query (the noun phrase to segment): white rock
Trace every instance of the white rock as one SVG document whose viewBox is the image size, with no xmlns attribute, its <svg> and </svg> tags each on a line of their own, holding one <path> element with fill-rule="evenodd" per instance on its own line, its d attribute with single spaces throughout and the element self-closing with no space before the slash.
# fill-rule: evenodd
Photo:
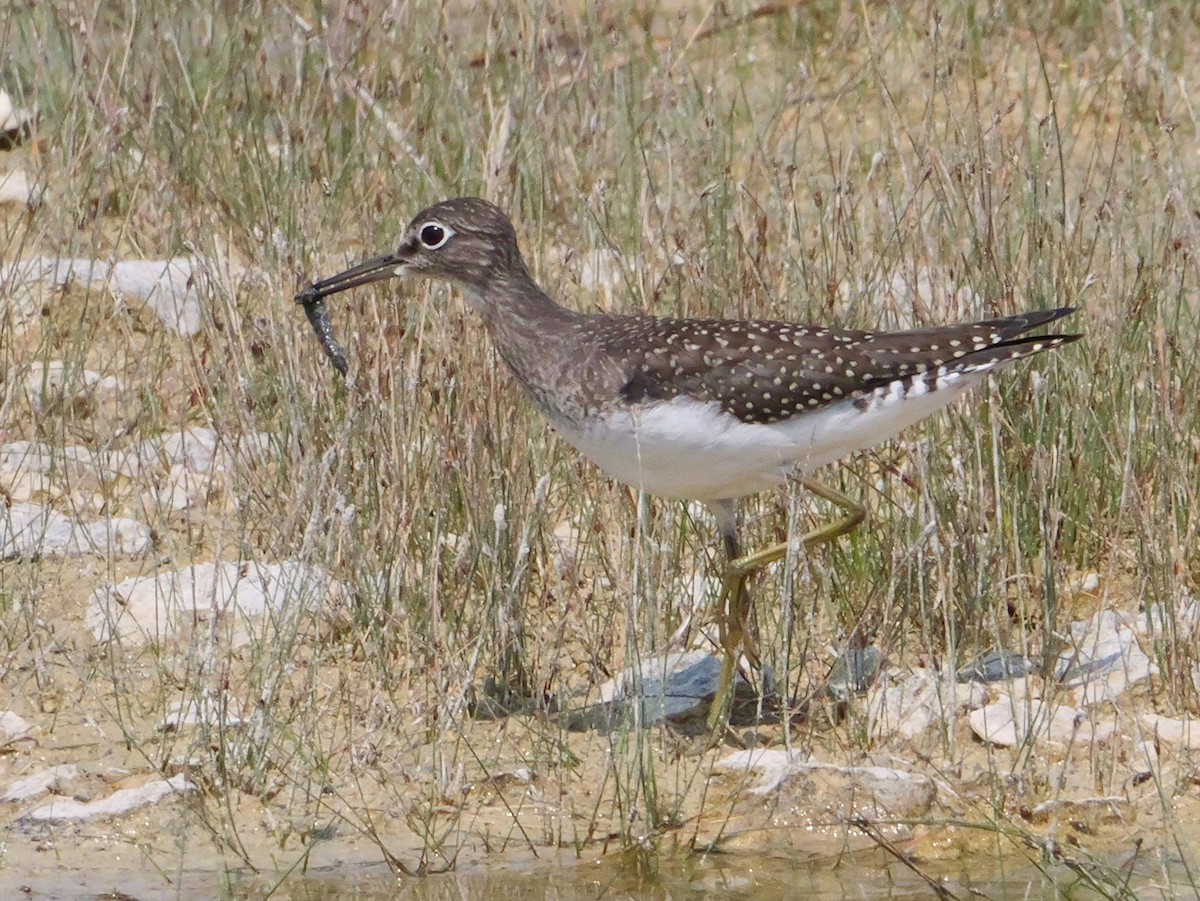
<svg viewBox="0 0 1200 901">
<path fill-rule="evenodd" d="M 103 376 L 97 372 L 72 366 L 61 360 L 50 360 L 33 364 L 24 381 L 25 388 L 34 408 L 38 410 L 44 409 L 47 396 L 52 400 L 68 397 L 91 395 L 120 388 L 120 381 L 114 376 Z"/>
<path fill-rule="evenodd" d="M 61 765 L 40 771 L 13 782 L 0 798 L 0 802 L 16 802 L 29 800 L 53 790 L 58 790 L 68 781 L 78 778 L 79 772 L 75 765 Z"/>
<path fill-rule="evenodd" d="M 55 468 L 61 468 L 64 461 L 89 466 L 95 463 L 92 453 L 85 447 L 72 445 L 64 446 L 55 446 L 37 442 L 17 441 L 0 445 L 0 468 L 9 469 L 13 471 L 26 471 L 47 472 Z"/>
<path fill-rule="evenodd" d="M 875 805 L 885 811 L 900 815 L 913 808 L 926 809 L 936 798 L 937 788 L 932 780 L 923 775 L 892 768 L 878 766 L 856 767 L 833 767 L 825 764 L 825 768 L 841 773 L 851 778 L 854 784 L 868 790 Z"/>
<path fill-rule="evenodd" d="M 528 786 L 533 784 L 535 780 L 535 775 L 527 768 L 521 767 L 508 771 L 501 771 L 492 776 L 490 780 L 493 785 L 500 787 L 512 784 L 526 785 Z"/>
<path fill-rule="evenodd" d="M 1000 701 L 973 711 L 969 715 L 969 723 L 975 734 L 983 741 L 999 746 L 1012 747 L 1030 740 L 1039 743 L 1066 745 L 1073 743 L 1092 743 L 1107 740 L 1116 730 L 1116 723 L 1112 719 L 1093 724 L 1086 711 L 1061 704 L 1053 705 L 1040 699 L 1015 699 L 1003 697 Z"/>
<path fill-rule="evenodd" d="M 77 525 L 71 541 L 65 546 L 67 554 L 73 556 L 87 553 L 105 556 L 115 554 L 139 556 L 148 552 L 153 547 L 153 538 L 150 529 L 142 523 L 126 518 L 116 517 Z"/>
<path fill-rule="evenodd" d="M 52 302 L 57 298 L 53 285 L 36 282 L 25 282 L 16 278 L 14 274 L 19 264 L 0 260 L 0 293 L 5 299 L 5 317 L 6 327 L 10 328 L 14 336 L 26 333 L 41 317 L 41 312 L 47 304 Z"/>
<path fill-rule="evenodd" d="M 135 479 L 145 479 L 159 473 L 168 472 L 175 466 L 196 473 L 230 470 L 238 459 L 263 460 L 269 455 L 269 434 L 261 433 L 223 436 L 211 428 L 194 426 L 175 432 L 169 432 L 148 438 L 129 447 L 113 451 L 108 464 L 113 470 Z"/>
<path fill-rule="evenodd" d="M 760 777 L 759 781 L 747 791 L 752 794 L 764 795 L 774 792 L 789 776 L 811 761 L 811 755 L 802 751 L 790 751 L 779 749 L 749 749 L 735 752 L 717 761 L 712 769 L 717 772 L 742 772 L 757 771 Z"/>
<path fill-rule="evenodd" d="M 0 739 L 6 742 L 10 742 L 30 738 L 32 734 L 32 727 L 22 718 L 11 711 L 0 711 Z"/>
<path fill-rule="evenodd" d="M 157 731 L 165 731 L 190 726 L 201 726 L 220 729 L 244 725 L 246 721 L 242 714 L 241 700 L 231 696 L 214 697 L 206 696 L 200 699 L 192 698 L 173 702 L 168 709 L 168 713 L 156 726 Z"/>
<path fill-rule="evenodd" d="M 1176 630 L 1185 633 L 1190 633 L 1200 625 L 1200 601 L 1185 592 L 1175 603 L 1151 605 L 1146 611 L 1135 618 L 1133 624 L 1139 634 L 1160 638 Z"/>
<path fill-rule="evenodd" d="M 97 473 L 97 469 L 90 453 L 84 448 L 76 446 L 57 447 L 26 441 L 20 441 L 0 445 L 0 482 L 9 501 L 29 501 L 39 494 L 53 494 L 55 478 L 61 484 L 74 478 L 85 479 Z"/>
<path fill-rule="evenodd" d="M 1194 751 L 1200 749 L 1200 721 L 1175 719 L 1153 714 L 1146 714 L 1139 718 L 1142 726 L 1152 734 L 1155 739 L 1161 742 Z"/>
<path fill-rule="evenodd" d="M 74 521 L 42 505 L 23 502 L 0 508 L 0 559 L 45 556 L 79 556 L 90 554 L 106 557 L 114 555 L 140 556 L 150 550 L 153 542 L 149 528 L 134 520 L 119 517 L 90 522 Z"/>
<path fill-rule="evenodd" d="M 0 173 L 0 204 L 27 204 L 34 198 L 34 192 L 28 176 L 23 170 L 18 169 Z"/>
<path fill-rule="evenodd" d="M 167 328 L 184 337 L 189 337 L 199 332 L 202 324 L 202 307 L 200 301 L 200 289 L 206 269 L 198 258 L 180 257 L 166 260 L 148 261 L 124 261 L 115 263 L 110 270 L 110 287 L 119 302 L 132 298 L 145 302 Z"/>
<path fill-rule="evenodd" d="M 120 640 L 131 645 L 162 642 L 219 617 L 231 619 L 233 630 L 231 638 L 235 646 L 248 642 L 254 633 L 247 619 L 285 612 L 292 614 L 319 608 L 328 598 L 340 596 L 343 587 L 319 568 L 292 561 L 279 564 L 237 563 L 229 562 L 197 564 L 155 577 L 135 577 L 96 590 L 88 601 L 87 623 L 98 641 Z"/>
<path fill-rule="evenodd" d="M 893 681 L 890 674 L 885 674 L 868 691 L 867 708 L 870 734 L 877 740 L 895 734 L 912 739 L 936 723 L 944 723 L 952 717 L 982 704 L 987 696 L 987 688 L 978 682 L 958 683 L 952 671 L 945 677 L 930 669 L 916 669 L 898 681 Z"/>
<path fill-rule="evenodd" d="M 33 113 L 27 110 L 14 106 L 12 99 L 8 92 L 0 89 L 0 133 L 14 141 L 21 130 L 32 124 L 35 117 Z"/>
<path fill-rule="evenodd" d="M 169 470 L 173 466 L 182 466 L 192 471 L 201 472 L 209 471 L 213 466 L 220 439 L 216 430 L 203 427 L 191 427 L 175 432 L 170 432 L 148 438 L 129 447 L 114 452 L 113 465 L 116 470 L 134 479 L 147 478 L 150 473 Z"/>
<path fill-rule="evenodd" d="M 73 284 L 102 286 L 109 268 L 107 264 L 82 258 L 47 257 L 14 261 L 9 267 L 0 269 L 0 276 L 6 283 L 15 287 L 42 283 L 52 292 L 60 292 Z"/>
<path fill-rule="evenodd" d="M 185 774 L 181 773 L 168 780 L 154 780 L 136 788 L 118 790 L 106 798 L 88 802 L 81 802 L 67 798 L 58 799 L 31 812 L 26 818 L 34 821 L 49 822 L 119 816 L 148 805 L 155 804 L 174 794 L 193 790 L 197 787 L 188 780 Z"/>
<path fill-rule="evenodd" d="M 1114 702 L 1131 687 L 1145 681 L 1158 672 L 1158 668 L 1138 644 L 1137 616 L 1113 610 L 1101 610 L 1088 620 L 1076 621 L 1070 626 L 1071 648 L 1060 655 L 1054 672 L 1064 687 L 1076 690 L 1079 704 L 1086 706 L 1107 701 Z"/>
<path fill-rule="evenodd" d="M 1009 747 L 1014 746 L 1023 741 L 1030 728 L 1032 720 L 1031 706 L 1029 701 L 1006 698 L 1000 701 L 971 712 L 969 722 L 974 733 L 983 741 L 1000 746 Z M 1069 711 L 1063 715 L 1071 716 L 1074 712 Z"/>
<path fill-rule="evenodd" d="M 203 319 L 201 300 L 203 285 L 214 280 L 230 281 L 247 275 L 234 266 L 222 275 L 213 262 L 197 257 L 178 257 L 165 260 L 143 260 L 108 262 L 85 259 L 39 258 L 17 262 L 10 271 L 17 282 L 44 281 L 62 287 L 74 282 L 94 287 L 107 287 L 120 305 L 132 300 L 148 306 L 166 327 L 184 337 L 189 337 L 199 332 Z"/>
<path fill-rule="evenodd" d="M 16 472 L 0 470 L 0 482 L 3 486 L 8 499 L 13 502 L 30 502 L 36 496 L 53 492 L 53 487 L 50 477 L 46 474 L 20 471 Z"/>
<path fill-rule="evenodd" d="M 196 472 L 181 464 L 175 464 L 170 467 L 165 481 L 158 489 L 155 495 L 160 508 L 178 511 L 197 506 L 209 492 L 213 485 L 214 474 L 207 472 Z"/>
<path fill-rule="evenodd" d="M 1129 759 L 1129 766 L 1135 772 L 1153 772 L 1157 770 L 1159 765 L 1159 757 L 1157 745 L 1152 737 L 1148 740 L 1135 736 Z"/>
<path fill-rule="evenodd" d="M 759 781 L 747 790 L 749 794 L 763 796 L 783 791 L 796 779 L 816 774 L 826 778 L 825 791 L 835 788 L 829 781 L 830 776 L 844 790 L 849 789 L 848 800 L 855 810 L 873 809 L 898 815 L 927 810 L 936 797 L 936 785 L 926 776 L 902 770 L 878 766 L 840 766 L 814 761 L 805 752 L 774 749 L 752 749 L 734 753 L 714 763 L 714 771 L 730 773 L 757 771 L 760 775 Z M 809 796 L 808 801 L 821 803 L 827 799 Z M 829 799 L 837 802 L 837 792 L 832 792 Z"/>
<path fill-rule="evenodd" d="M 220 435 L 212 428 L 192 427 L 176 433 L 169 433 L 162 436 L 161 447 L 166 460 L 172 465 L 179 465 L 197 472 L 207 472 L 214 468 L 220 441 Z"/>
</svg>

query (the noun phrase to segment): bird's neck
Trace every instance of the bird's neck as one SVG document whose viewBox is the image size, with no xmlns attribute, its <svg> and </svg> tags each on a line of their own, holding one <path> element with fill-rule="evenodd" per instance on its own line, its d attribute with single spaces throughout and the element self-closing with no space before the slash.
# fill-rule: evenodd
<svg viewBox="0 0 1200 901">
<path fill-rule="evenodd" d="M 556 419 L 557 376 L 561 368 L 553 363 L 555 356 L 567 358 L 578 335 L 577 325 L 585 316 L 557 304 L 537 285 L 523 265 L 492 276 L 486 290 L 473 292 L 467 289 L 468 301 L 483 319 L 498 352 L 532 400 L 550 416 Z"/>
<path fill-rule="evenodd" d="M 582 316 L 557 304 L 535 282 L 522 264 L 492 274 L 485 287 L 464 286 L 468 303 L 480 316 L 498 344 L 527 339 L 538 340 L 539 336 L 549 338 L 571 328 Z"/>
</svg>

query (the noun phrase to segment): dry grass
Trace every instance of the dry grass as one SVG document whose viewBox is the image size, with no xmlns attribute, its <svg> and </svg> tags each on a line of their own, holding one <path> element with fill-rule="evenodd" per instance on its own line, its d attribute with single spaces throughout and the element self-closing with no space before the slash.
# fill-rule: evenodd
<svg viewBox="0 0 1200 901">
<path fill-rule="evenodd" d="M 594 807 L 495 839 L 496 847 L 581 846 L 608 831 L 628 845 L 672 833 L 707 764 L 680 754 L 668 732 L 626 732 L 610 739 L 608 771 L 578 773 L 576 737 L 542 716 L 513 717 L 501 728 L 468 719 L 469 703 L 533 696 L 580 706 L 589 687 L 664 643 L 688 606 L 713 599 L 712 527 L 704 514 L 667 502 L 644 503 L 576 458 L 518 398 L 478 324 L 443 287 L 406 288 L 339 296 L 334 312 L 357 377 L 352 388 L 330 372 L 290 295 L 307 279 L 388 247 L 411 215 L 436 198 L 479 193 L 511 211 L 532 266 L 549 292 L 575 308 L 782 318 L 868 327 L 929 323 L 1072 303 L 1088 340 L 1005 376 L 961 407 L 846 465 L 832 478 L 871 507 L 870 527 L 815 556 L 799 574 L 762 578 L 758 601 L 766 648 L 790 696 L 818 698 L 832 655 L 852 633 L 897 661 L 961 663 L 994 646 L 1056 654 L 1056 629 L 1100 606 L 1178 605 L 1200 572 L 1200 341 L 1197 15 L 1184 1 L 1143 9 L 1079 0 L 1024 14 L 1000 6 L 810 3 L 753 16 L 753 5 L 670 9 L 643 3 L 553 13 L 539 5 L 332 5 L 328 9 L 38 3 L 3 17 L 3 86 L 41 114 L 36 143 L 16 152 L 47 192 L 37 207 L 2 209 L 3 262 L 34 256 L 152 258 L 195 253 L 259 275 L 206 289 L 204 330 L 188 341 L 143 315 L 114 309 L 110 295 L 73 289 L 46 299 L 43 317 L 23 333 L 0 311 L 3 437 L 107 448 L 190 423 L 270 436 L 270 460 L 245 462 L 200 510 L 160 512 L 136 483 L 91 486 L 103 510 L 148 519 L 160 541 L 154 561 L 92 565 L 86 587 L 168 561 L 297 558 L 324 566 L 351 589 L 336 625 L 306 621 L 234 655 L 100 653 L 74 643 L 59 657 L 46 596 L 82 599 L 76 562 L 0 562 L 0 686 L 97 708 L 155 768 L 190 760 L 209 780 L 196 812 L 235 854 L 243 798 L 291 813 L 278 842 L 328 816 L 370 837 L 379 810 L 406 810 L 427 866 L 450 866 L 462 844 L 463 784 L 529 765 L 551 786 L 601 779 Z M 179 690 L 230 692 L 256 709 L 254 729 L 236 736 L 156 734 L 144 728 Z M 124 390 L 102 409 L 53 402 L 41 414 L 11 386 L 47 357 L 121 376 Z M 1192 636 L 1161 643 L 1153 701 L 1161 712 L 1200 712 Z M 747 504 L 751 535 L 764 541 L 804 527 L 823 511 L 767 495 Z M 850 726 L 797 723 L 796 743 L 862 748 Z M 1100 596 L 1078 596 L 1068 586 L 1088 571 L 1100 573 Z M 586 274 L 599 258 L 613 277 L 607 292 Z M 567 562 L 557 546 L 569 529 L 578 539 Z"/>
</svg>

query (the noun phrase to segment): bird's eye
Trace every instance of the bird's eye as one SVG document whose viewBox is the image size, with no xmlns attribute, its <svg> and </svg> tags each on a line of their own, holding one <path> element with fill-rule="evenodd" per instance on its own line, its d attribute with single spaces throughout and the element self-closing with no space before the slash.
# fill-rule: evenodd
<svg viewBox="0 0 1200 901">
<path fill-rule="evenodd" d="M 437 222 L 429 222 L 419 227 L 419 240 L 426 249 L 435 250 L 444 246 L 455 234 L 454 230 Z"/>
</svg>

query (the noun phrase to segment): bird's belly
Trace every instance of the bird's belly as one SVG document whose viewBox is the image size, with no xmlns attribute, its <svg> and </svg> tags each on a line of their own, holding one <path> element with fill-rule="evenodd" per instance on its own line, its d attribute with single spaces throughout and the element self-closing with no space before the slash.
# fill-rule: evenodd
<svg viewBox="0 0 1200 901">
<path fill-rule="evenodd" d="M 744 423 L 715 404 L 684 398 L 619 408 L 585 423 L 554 423 L 565 440 L 615 479 L 657 496 L 705 501 L 729 499 L 777 487 L 793 474 L 802 474 L 890 438 L 907 426 L 953 401 L 982 375 L 919 397 L 881 390 L 858 406 L 847 400 L 776 423 Z"/>
<path fill-rule="evenodd" d="M 657 496 L 712 501 L 759 492 L 781 485 L 795 467 L 797 443 L 803 443 L 803 437 L 788 433 L 780 424 L 745 424 L 716 405 L 677 397 L 672 401 L 621 408 L 583 425 L 558 424 L 559 434 L 613 478 Z"/>
<path fill-rule="evenodd" d="M 609 413 L 601 420 L 579 427 L 558 425 L 561 436 L 613 478 L 657 496 L 683 499 L 714 500 L 758 492 L 782 484 L 791 468 L 785 448 L 764 427 L 741 424 L 714 405 L 678 401 Z"/>
</svg>

